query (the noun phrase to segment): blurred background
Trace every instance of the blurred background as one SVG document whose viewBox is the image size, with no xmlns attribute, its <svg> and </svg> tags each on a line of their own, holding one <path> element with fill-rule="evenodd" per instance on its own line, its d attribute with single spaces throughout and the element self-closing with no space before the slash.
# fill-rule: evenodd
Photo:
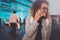
<svg viewBox="0 0 60 40">
<path fill-rule="evenodd" d="M 11 14 L 12 14 L 13 10 L 16 10 L 18 12 L 16 13 L 19 17 L 20 19 L 21 17 L 21 22 L 22 22 L 24 21 L 22 20 L 28 16 L 30 12 L 29 11 L 32 4 L 35 0 L 34 1 L 30 0 L 0 0 L 0 16 L 3 20 L 4 19 L 8 21 Z"/>
<path fill-rule="evenodd" d="M 13 40 L 13 38 L 10 37 L 8 33 L 8 32 L 12 29 L 8 28 L 8 22 L 10 18 L 10 17 L 14 10 L 16 10 L 16 13 L 20 19 L 20 22 L 22 26 L 21 27 L 19 32 L 17 29 L 16 34 L 18 34 L 17 39 L 15 40 L 21 40 L 25 32 L 25 26 L 23 25 L 25 21 L 24 21 L 30 13 L 30 8 L 32 5 L 36 0 L 0 0 L 0 40 L 5 40 L 6 39 L 7 40 L 11 40 L 12 39 Z M 51 16 L 52 20 L 52 28 L 50 40 L 60 40 L 60 0 L 47 0 L 49 3 L 49 12 Z M 3 38 L 4 38 L 5 39 L 3 39 Z"/>
<path fill-rule="evenodd" d="M 0 40 L 21 40 L 25 32 L 25 27 L 24 23 L 26 18 L 30 13 L 30 8 L 32 4 L 33 4 L 35 0 L 0 0 Z M 12 29 L 8 27 L 8 24 L 10 17 L 12 14 L 15 9 L 16 11 L 16 13 L 20 19 L 20 30 L 16 29 L 17 38 L 15 39 L 16 38 L 12 38 L 12 37 L 9 33 Z"/>
</svg>

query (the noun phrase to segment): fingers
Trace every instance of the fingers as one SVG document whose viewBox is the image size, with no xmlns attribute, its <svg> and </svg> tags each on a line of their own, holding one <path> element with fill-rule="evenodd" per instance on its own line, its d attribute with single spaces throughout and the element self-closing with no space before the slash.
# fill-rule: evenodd
<svg viewBox="0 0 60 40">
<path fill-rule="evenodd" d="M 42 13 L 39 9 L 36 13 L 37 15 L 42 16 Z"/>
<path fill-rule="evenodd" d="M 35 17 L 36 23 L 39 19 L 41 14 L 40 11 L 37 11 L 35 15 Z"/>
</svg>

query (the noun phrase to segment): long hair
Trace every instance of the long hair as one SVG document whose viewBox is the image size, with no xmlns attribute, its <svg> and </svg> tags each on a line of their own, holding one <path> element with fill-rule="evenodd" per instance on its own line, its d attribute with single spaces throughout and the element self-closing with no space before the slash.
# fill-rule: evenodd
<svg viewBox="0 0 60 40">
<path fill-rule="evenodd" d="M 31 8 L 30 11 L 33 17 L 34 17 L 39 8 L 40 9 L 42 3 L 46 3 L 48 5 L 48 2 L 43 0 L 38 0 L 34 2 Z M 48 12 L 47 12 L 46 16 L 48 15 Z M 47 10 L 48 11 L 48 10 Z"/>
</svg>

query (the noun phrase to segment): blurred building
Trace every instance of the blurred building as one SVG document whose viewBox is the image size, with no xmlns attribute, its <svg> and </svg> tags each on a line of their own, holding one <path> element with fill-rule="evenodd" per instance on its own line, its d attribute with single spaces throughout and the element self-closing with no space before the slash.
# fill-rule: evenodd
<svg viewBox="0 0 60 40">
<path fill-rule="evenodd" d="M 29 11 L 31 6 L 35 0 L 0 0 L 0 17 L 3 19 L 7 19 L 5 20 L 9 21 L 9 18 L 13 11 L 14 10 L 18 11 L 17 12 L 18 17 L 19 16 L 20 19 L 21 17 L 21 22 L 23 22 L 24 18 L 25 18 L 29 15 L 30 11 Z"/>
</svg>

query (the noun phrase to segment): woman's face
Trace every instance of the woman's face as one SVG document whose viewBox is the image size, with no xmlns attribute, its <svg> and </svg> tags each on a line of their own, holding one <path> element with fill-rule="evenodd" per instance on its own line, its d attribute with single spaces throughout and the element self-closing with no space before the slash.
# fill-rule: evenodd
<svg viewBox="0 0 60 40">
<path fill-rule="evenodd" d="M 42 15 L 46 15 L 46 13 L 48 9 L 48 5 L 46 3 L 42 3 L 40 9 L 40 10 L 42 14 Z"/>
</svg>

